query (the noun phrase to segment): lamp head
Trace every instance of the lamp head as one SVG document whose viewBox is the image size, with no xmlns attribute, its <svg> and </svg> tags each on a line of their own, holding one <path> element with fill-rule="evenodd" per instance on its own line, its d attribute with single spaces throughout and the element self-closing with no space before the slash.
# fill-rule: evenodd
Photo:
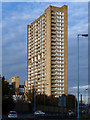
<svg viewBox="0 0 90 120">
<path fill-rule="evenodd" d="M 89 35 L 87 34 L 82 34 L 82 36 L 87 37 Z"/>
<path fill-rule="evenodd" d="M 78 36 L 88 37 L 88 34 L 78 34 Z"/>
</svg>

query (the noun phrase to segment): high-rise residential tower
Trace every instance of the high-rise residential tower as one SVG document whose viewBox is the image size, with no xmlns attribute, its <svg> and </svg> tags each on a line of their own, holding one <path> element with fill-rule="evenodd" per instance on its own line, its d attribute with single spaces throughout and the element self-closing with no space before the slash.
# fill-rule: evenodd
<svg viewBox="0 0 90 120">
<path fill-rule="evenodd" d="M 57 97 L 63 94 L 68 94 L 68 74 L 67 57 L 68 53 L 67 42 L 68 37 L 67 36 L 67 6 L 65 5 L 61 7 L 59 7 L 49 6 L 45 11 L 43 15 L 42 15 L 32 23 L 31 24 L 27 26 L 27 72 L 28 88 L 32 90 L 34 85 L 36 85 L 36 90 L 38 94 L 42 94 L 51 95 Z"/>
</svg>

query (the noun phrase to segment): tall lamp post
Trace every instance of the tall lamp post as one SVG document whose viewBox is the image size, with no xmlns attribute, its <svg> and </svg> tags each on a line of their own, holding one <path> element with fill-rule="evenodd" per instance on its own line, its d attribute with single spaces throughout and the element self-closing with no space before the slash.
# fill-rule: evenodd
<svg viewBox="0 0 90 120">
<path fill-rule="evenodd" d="M 86 95 L 87 92 L 86 91 L 89 89 L 85 89 L 85 103 L 87 104 L 87 93 Z"/>
<path fill-rule="evenodd" d="M 78 59 L 78 71 L 77 69 L 78 75 L 78 93 L 77 91 L 78 95 L 78 108 L 77 106 L 78 110 L 77 108 L 78 113 L 77 117 L 78 115 L 78 120 L 79 120 L 79 38 L 80 36 L 85 37 L 89 36 L 87 35 L 89 34 L 78 34 L 77 36 L 77 40 L 78 52 L 78 57 L 77 55 Z"/>
<path fill-rule="evenodd" d="M 49 85 L 48 83 L 43 84 L 45 85 L 44 87 L 44 107 L 46 103 L 46 88 L 45 87 Z"/>
<path fill-rule="evenodd" d="M 34 84 L 34 120 L 35 120 L 35 116 L 36 106 L 36 74 L 35 72 Z"/>
</svg>

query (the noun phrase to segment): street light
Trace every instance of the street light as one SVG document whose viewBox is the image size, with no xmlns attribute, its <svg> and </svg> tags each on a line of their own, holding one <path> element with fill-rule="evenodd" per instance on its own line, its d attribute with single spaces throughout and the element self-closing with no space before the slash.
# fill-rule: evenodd
<svg viewBox="0 0 90 120">
<path fill-rule="evenodd" d="M 34 120 L 35 120 L 35 116 L 36 106 L 36 74 L 35 72 L 34 84 Z"/>
<path fill-rule="evenodd" d="M 44 87 L 44 107 L 45 105 L 45 101 L 46 97 L 45 99 L 46 95 L 46 88 L 45 87 L 49 85 L 48 83 L 43 84 L 46 85 Z"/>
<path fill-rule="evenodd" d="M 79 120 L 79 36 L 86 37 L 88 37 L 88 34 L 78 34 L 77 36 L 77 40 L 78 52 L 78 57 L 77 55 L 78 59 L 78 71 L 77 69 L 78 77 L 78 108 L 77 106 L 78 110 L 77 109 L 78 113 L 78 120 Z"/>
</svg>

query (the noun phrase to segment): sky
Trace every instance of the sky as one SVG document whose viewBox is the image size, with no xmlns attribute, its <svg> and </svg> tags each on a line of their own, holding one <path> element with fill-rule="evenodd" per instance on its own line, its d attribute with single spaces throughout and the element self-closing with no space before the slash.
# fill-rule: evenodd
<svg viewBox="0 0 90 120">
<path fill-rule="evenodd" d="M 89 2 L 89 0 L 72 0 L 74 1 L 70 0 L 62 0 L 64 1 L 60 0 L 43 0 L 43 2 Z M 42 2 L 42 0 L 2 0 L 2 2 Z"/>
<path fill-rule="evenodd" d="M 88 3 L 86 2 L 71 2 L 73 3 L 67 2 L 54 2 L 50 3 L 46 2 L 3 2 L 2 5 L 2 73 L 11 83 L 11 77 L 16 76 L 20 76 L 20 84 L 24 84 L 24 81 L 27 80 L 27 25 L 31 23 L 37 18 L 44 13 L 44 10 L 50 5 L 60 7 L 63 5 L 68 5 L 68 89 L 69 93 L 73 93 L 76 94 L 77 90 L 77 44 L 77 34 L 80 33 L 88 33 Z M 80 37 L 80 46 L 79 44 L 80 52 L 79 62 L 80 72 L 80 92 L 84 94 L 85 93 L 85 89 L 88 87 L 88 39 L 86 38 Z"/>
</svg>

